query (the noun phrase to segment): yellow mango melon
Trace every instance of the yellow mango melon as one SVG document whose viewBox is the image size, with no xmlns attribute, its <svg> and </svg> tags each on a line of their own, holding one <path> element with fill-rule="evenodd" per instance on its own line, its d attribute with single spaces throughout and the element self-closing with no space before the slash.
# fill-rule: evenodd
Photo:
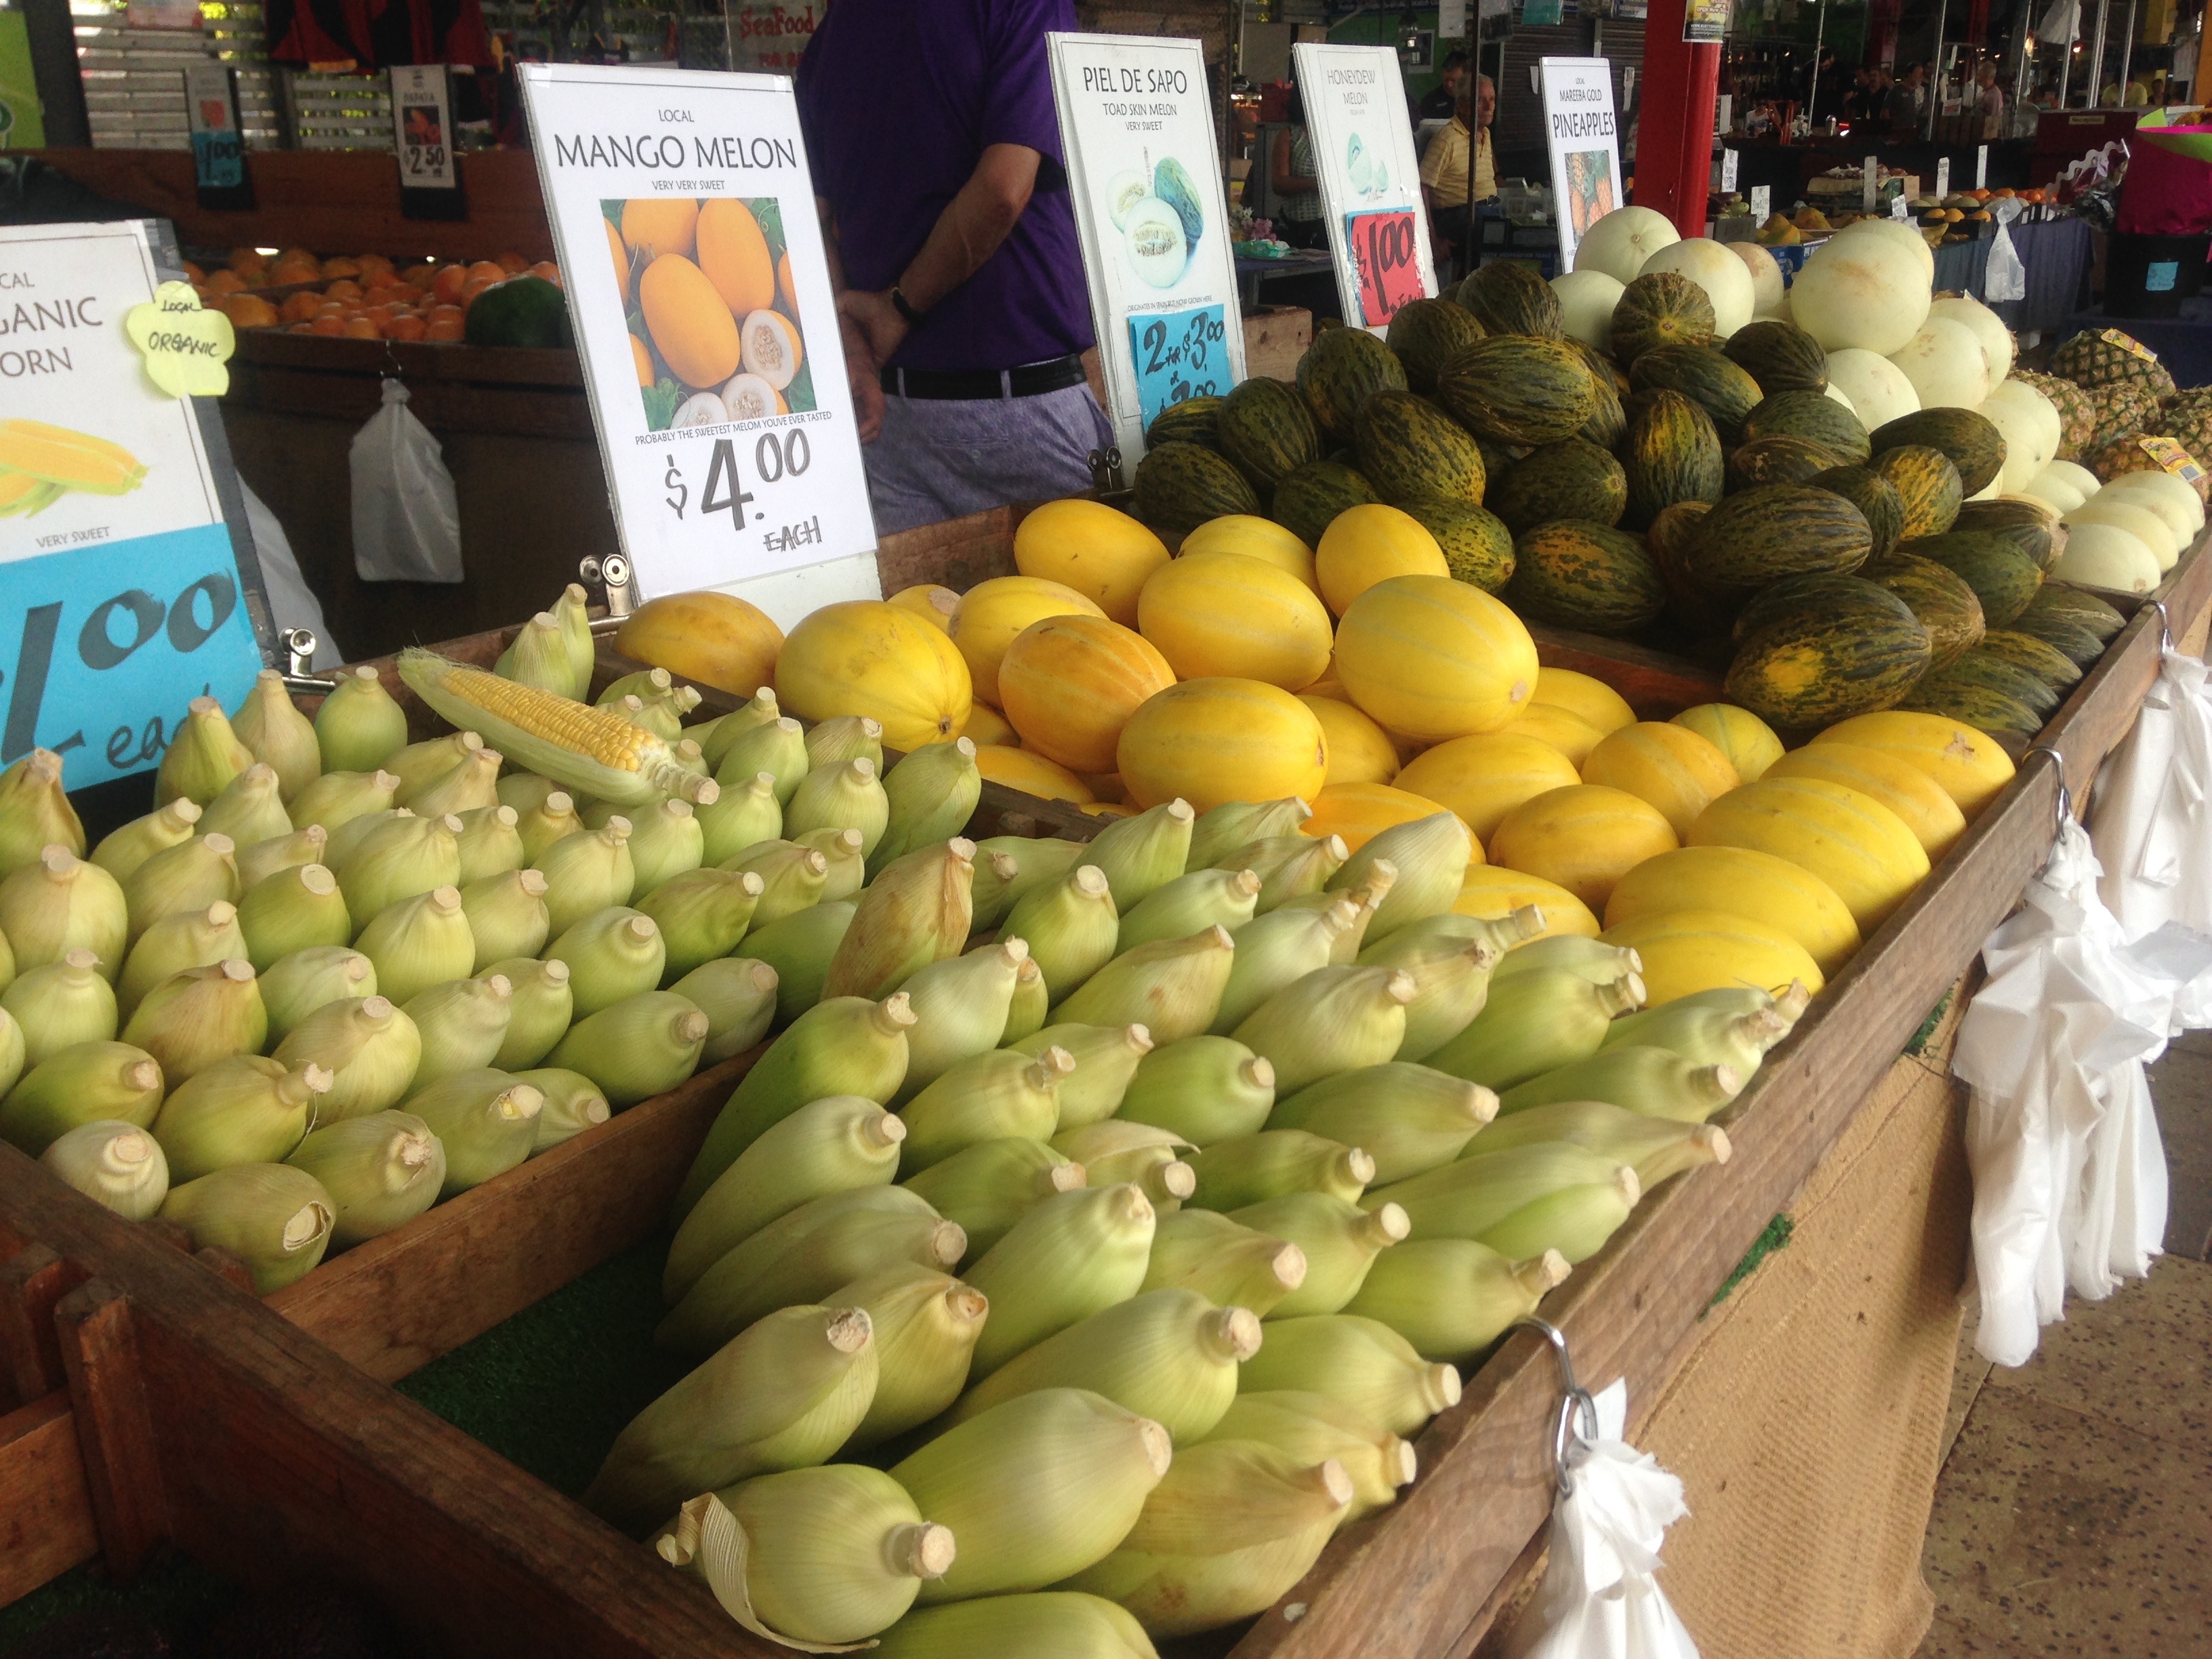
<svg viewBox="0 0 2212 1659">
<path fill-rule="evenodd" d="M 846 714 L 870 717 L 882 724 L 884 746 L 904 751 L 962 736 L 972 707 L 972 692 L 966 665 L 946 635 L 909 610 L 884 601 L 849 601 L 821 607 L 801 620 L 786 638 L 775 667 L 775 690 L 784 713 L 812 722 Z"/>
<path fill-rule="evenodd" d="M 1341 617 L 1360 595 L 1376 583 L 1395 577 L 1419 575 L 1449 579 L 1449 568 L 1434 535 L 1401 508 L 1370 502 L 1346 509 L 1329 523 L 1316 551 L 1316 572 L 1321 592 L 1331 611 Z"/>
<path fill-rule="evenodd" d="M 1512 734 L 1529 738 L 1553 748 L 1567 759 L 1577 771 L 1606 734 L 1582 717 L 1557 706 L 1530 703 L 1504 730 Z"/>
<path fill-rule="evenodd" d="M 1857 951 L 1863 938 L 1847 906 L 1823 880 L 1799 866 L 1766 853 L 1735 847 L 1696 846 L 1660 854 L 1633 868 L 1617 883 L 1603 912 L 1608 928 L 1645 916 L 1678 911 L 1727 912 L 1779 930 L 1799 944 L 1825 973 L 1833 974 Z"/>
<path fill-rule="evenodd" d="M 1453 913 L 1489 920 L 1501 920 L 1525 906 L 1536 906 L 1541 913 L 1542 932 L 1531 937 L 1569 934 L 1595 938 L 1601 930 L 1597 918 L 1580 899 L 1553 882 L 1492 864 L 1473 864 L 1467 872 Z"/>
<path fill-rule="evenodd" d="M 1398 750 L 1389 733 L 1348 701 L 1304 690 L 1297 695 L 1321 722 L 1328 748 L 1328 770 L 1324 786 L 1351 783 L 1389 784 L 1400 770 Z"/>
<path fill-rule="evenodd" d="M 969 721 L 963 732 L 981 745 L 987 744 L 1012 748 L 1020 747 L 1018 735 L 1000 712 L 979 699 L 972 703 Z"/>
<path fill-rule="evenodd" d="M 999 669 L 1006 649 L 1024 629 L 1051 616 L 1075 615 L 1104 616 L 1091 599 L 1055 581 L 1020 575 L 986 580 L 959 596 L 945 630 L 968 664 L 976 697 L 1000 707 Z"/>
<path fill-rule="evenodd" d="M 1965 832 L 1966 821 L 1959 806 L 1931 777 L 1899 755 L 1857 744 L 1833 742 L 1808 745 L 1782 757 L 1767 770 L 1766 777 L 1819 777 L 1867 794 L 1895 812 L 1914 833 L 1932 863 L 1942 859 Z"/>
<path fill-rule="evenodd" d="M 1686 839 L 1691 846 L 1741 846 L 1769 853 L 1806 868 L 1826 882 L 1849 908 L 1862 933 L 1871 933 L 1929 872 L 1928 856 L 1911 829 L 1889 808 L 1854 789 L 1816 778 L 1769 778 L 1722 795 L 1698 817 Z"/>
<path fill-rule="evenodd" d="M 1016 527 L 1013 547 L 1016 567 L 1022 574 L 1054 580 L 1092 599 L 1108 617 L 1127 627 L 1137 625 L 1139 595 L 1150 575 L 1170 560 L 1168 550 L 1155 532 L 1129 515 L 1094 501 L 1073 498 L 1048 502 L 1025 515 Z"/>
<path fill-rule="evenodd" d="M 717 387 L 736 373 L 741 359 L 741 345 L 736 321 L 697 265 L 680 254 L 668 253 L 654 258 L 639 280 L 640 305 L 655 349 L 678 380 L 695 387 Z"/>
<path fill-rule="evenodd" d="M 1799 943 L 1777 927 L 1729 912 L 1683 910 L 1644 914 L 1598 935 L 1607 942 L 1638 951 L 1650 1007 L 1705 990 L 1754 987 L 1778 994 L 1796 981 L 1816 994 L 1826 982 L 1819 966 Z"/>
<path fill-rule="evenodd" d="M 1181 678 L 1218 677 L 1252 678 L 1297 692 L 1321 676 L 1328 667 L 1332 640 L 1331 617 L 1319 599 L 1292 574 L 1263 560 L 1233 552 L 1193 553 L 1186 550 L 1153 572 L 1139 595 L 1138 630 L 1154 644 Z"/>
<path fill-rule="evenodd" d="M 1137 806 L 1149 807 L 1181 796 L 1200 812 L 1229 801 L 1262 801 L 1295 796 L 1311 801 L 1323 787 L 1328 758 L 1323 730 L 1312 711 L 1291 693 L 1258 681 L 1206 678 L 1170 686 L 1139 708 L 1121 730 L 1116 767 Z"/>
<path fill-rule="evenodd" d="M 1999 794 L 2014 775 L 2014 764 L 1996 740 L 1965 723 L 1938 715 L 1900 711 L 1888 711 L 1852 717 L 1826 730 L 1811 740 L 1815 744 L 1836 741 L 1882 750 L 1905 759 L 1942 787 L 1970 822 Z"/>
<path fill-rule="evenodd" d="M 631 253 L 620 232 L 613 222 L 602 217 L 603 223 L 623 309 L 627 312 L 632 298 Z"/>
<path fill-rule="evenodd" d="M 1671 722 L 1701 735 L 1727 757 L 1742 782 L 1755 782 L 1785 750 L 1781 739 L 1761 719 L 1749 711 L 1732 704 L 1710 703 L 1688 708 L 1674 716 Z"/>
<path fill-rule="evenodd" d="M 1335 673 L 1356 705 L 1394 734 L 1426 744 L 1503 728 L 1525 708 L 1537 677 L 1536 649 L 1525 627 L 1506 605 L 1479 589 L 1444 575 L 1395 576 L 1365 589 L 1341 616 L 1335 651 Z"/>
<path fill-rule="evenodd" d="M 1638 864 L 1680 844 L 1664 816 L 1648 803 L 1620 789 L 1579 783 L 1547 792 L 1516 808 L 1502 820 L 1488 843 L 1491 862 L 1547 879 L 1571 891 L 1595 913 L 1601 913 L 1615 884 Z"/>
<path fill-rule="evenodd" d="M 1601 679 L 1576 671 L 1547 665 L 1540 669 L 1530 702 L 1560 708 L 1578 716 L 1607 734 L 1636 722 L 1634 710 L 1615 689 Z"/>
<path fill-rule="evenodd" d="M 774 621 L 751 604 L 737 596 L 708 589 L 669 594 L 648 600 L 624 619 L 613 637 L 617 651 L 677 676 L 745 697 L 772 683 L 785 635 Z"/>
<path fill-rule="evenodd" d="M 680 197 L 629 200 L 623 205 L 621 232 L 623 240 L 633 258 L 648 262 L 663 255 L 690 256 L 695 249 L 699 207 L 696 201 Z"/>
<path fill-rule="evenodd" d="M 1317 595 L 1320 591 L 1313 551 L 1293 532 L 1271 520 L 1249 514 L 1227 514 L 1202 523 L 1185 535 L 1178 550 L 1182 556 L 1204 552 L 1234 552 L 1258 558 L 1288 571 Z"/>
<path fill-rule="evenodd" d="M 696 231 L 696 258 L 701 269 L 733 315 L 741 318 L 775 304 L 775 273 L 767 240 L 753 214 L 741 201 L 722 198 L 709 201 L 698 210 Z"/>
<path fill-rule="evenodd" d="M 937 584 L 915 584 L 890 596 L 888 602 L 912 611 L 944 632 L 948 629 L 951 616 L 962 596 L 949 588 Z"/>
<path fill-rule="evenodd" d="M 1042 799 L 1065 800 L 1079 805 L 1089 805 L 1096 797 L 1075 774 L 1048 759 L 1018 748 L 994 744 L 978 744 L 976 756 L 978 769 L 984 779 Z"/>
<path fill-rule="evenodd" d="M 1725 756 L 1709 741 L 1686 728 L 1662 722 L 1635 722 L 1609 733 L 1593 749 L 1582 765 L 1582 781 L 1625 790 L 1657 808 L 1680 838 L 1711 801 L 1738 786 L 1741 781 Z"/>
<path fill-rule="evenodd" d="M 1399 824 L 1414 822 L 1447 810 L 1439 803 L 1383 783 L 1326 784 L 1311 799 L 1314 813 L 1298 827 L 1301 833 L 1317 838 L 1335 835 L 1343 837 L 1348 851 L 1357 852 L 1377 834 Z M 1472 847 L 1471 863 L 1481 863 L 1484 854 L 1478 842 Z"/>
<path fill-rule="evenodd" d="M 1115 770 L 1117 744 L 1126 721 L 1148 698 L 1176 684 L 1176 675 L 1158 650 L 1140 635 L 1101 617 L 1063 614 L 1033 622 L 1006 647 L 997 672 L 1003 712 L 1021 737 L 1023 746 L 1080 773 L 1103 773 Z"/>
<path fill-rule="evenodd" d="M 1478 837 L 1486 842 L 1508 813 L 1535 796 L 1582 781 L 1575 766 L 1557 749 L 1518 732 L 1518 723 L 1504 731 L 1456 738 L 1426 750 L 1407 763 L 1397 778 L 1399 787 L 1437 801 L 1458 814 Z"/>
</svg>

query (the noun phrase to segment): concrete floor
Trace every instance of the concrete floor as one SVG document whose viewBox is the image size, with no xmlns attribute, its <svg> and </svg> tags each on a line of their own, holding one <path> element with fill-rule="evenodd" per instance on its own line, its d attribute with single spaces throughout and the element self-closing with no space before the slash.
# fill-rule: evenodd
<svg viewBox="0 0 2212 1659">
<path fill-rule="evenodd" d="M 2203 1659 L 2212 1653 L 2212 1033 L 2196 1033 L 2179 1041 L 2150 1073 L 2172 1178 L 2166 1252 L 2147 1281 L 2128 1286 L 2103 1304 L 2069 1300 L 2065 1322 L 2045 1328 L 2037 1357 L 2016 1371 L 1991 1367 L 1972 1352 L 1971 1324 L 1961 1346 L 1947 1449 L 1922 1564 L 1938 1611 L 1917 1659 Z"/>
</svg>

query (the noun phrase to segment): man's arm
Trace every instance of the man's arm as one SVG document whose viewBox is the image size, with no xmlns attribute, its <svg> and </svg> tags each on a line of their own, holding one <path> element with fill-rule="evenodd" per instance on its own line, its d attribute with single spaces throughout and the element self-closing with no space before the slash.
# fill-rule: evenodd
<svg viewBox="0 0 2212 1659">
<path fill-rule="evenodd" d="M 863 444 L 873 442 L 879 434 L 884 404 L 879 377 L 881 364 L 864 331 L 844 312 L 843 301 L 848 288 L 834 213 L 828 200 L 817 197 L 817 204 L 830 280 L 838 305 L 841 340 L 846 360 L 848 385 L 854 407 L 858 435 Z"/>
<path fill-rule="evenodd" d="M 1025 210 L 1034 189 L 1042 156 L 1036 149 L 1018 144 L 1000 143 L 986 147 L 973 173 L 940 215 L 922 247 L 899 277 L 897 288 L 915 312 L 927 313 L 972 276 L 1000 246 Z M 860 328 L 878 362 L 886 362 L 906 337 L 910 325 L 890 301 L 890 291 L 848 290 L 840 295 L 839 311 Z"/>
</svg>

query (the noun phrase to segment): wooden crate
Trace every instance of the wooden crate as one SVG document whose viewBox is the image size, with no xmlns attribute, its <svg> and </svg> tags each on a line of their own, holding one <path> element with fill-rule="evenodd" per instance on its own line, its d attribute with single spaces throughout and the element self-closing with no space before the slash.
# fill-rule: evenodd
<svg viewBox="0 0 2212 1659">
<path fill-rule="evenodd" d="M 47 1516 L 45 1573 L 77 1559 L 92 1540 L 125 1573 L 161 1538 L 252 1583 L 311 1568 L 376 1590 L 437 1650 L 466 1653 L 544 1646 L 577 1656 L 766 1651 L 736 1632 L 697 1583 L 662 1571 L 633 1543 L 386 1384 L 629 1244 L 647 1237 L 740 1060 L 674 1091 L 258 1303 L 145 1229 L 122 1223 L 0 1147 L 0 1256 L 10 1257 L 0 1345 L 30 1398 L 0 1425 L 0 1515 Z M 1547 1304 L 1589 1377 L 1626 1376 L 1632 1401 L 1652 1401 L 1693 1341 L 1696 1317 L 1766 1224 L 1789 1203 L 2048 851 L 2059 769 L 2029 763 L 1936 871 L 1836 978 L 1725 1116 L 1737 1152 L 1729 1166 L 1667 1183 Z M 1340 1534 L 1305 1581 L 1235 1642 L 1236 1655 L 1457 1656 L 1480 1638 L 1524 1577 L 1551 1501 L 1552 1361 L 1532 1339 L 1504 1341 L 1419 1441 L 1423 1474 L 1397 1505 Z M 2128 728 L 2157 672 L 2160 612 L 2145 605 L 2041 734 L 2077 792 Z M 1008 568 L 1013 511 L 894 538 L 883 557 L 885 591 L 928 579 L 960 587 Z M 1712 696 L 1711 679 L 1681 664 L 1600 641 L 1541 636 L 1543 660 L 1600 674 L 1650 714 Z M 979 812 L 979 832 L 1088 835 L 1097 823 L 1065 809 L 993 789 Z M 2179 631 L 2212 604 L 2212 563 L 2200 543 L 2160 593 Z M 9 1549 L 0 1595 L 38 1582 Z M 463 641 L 454 653 L 487 661 L 503 635 Z"/>
</svg>

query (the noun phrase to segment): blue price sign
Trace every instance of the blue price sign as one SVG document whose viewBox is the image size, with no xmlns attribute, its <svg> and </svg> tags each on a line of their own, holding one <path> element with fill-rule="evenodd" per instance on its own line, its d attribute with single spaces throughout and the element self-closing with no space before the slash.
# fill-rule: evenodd
<svg viewBox="0 0 2212 1659">
<path fill-rule="evenodd" d="M 1143 425 L 1148 426 L 1162 410 L 1194 397 L 1226 393 L 1235 377 L 1225 346 L 1225 310 L 1221 305 L 1209 305 L 1178 313 L 1133 314 L 1127 319 Z"/>
</svg>

